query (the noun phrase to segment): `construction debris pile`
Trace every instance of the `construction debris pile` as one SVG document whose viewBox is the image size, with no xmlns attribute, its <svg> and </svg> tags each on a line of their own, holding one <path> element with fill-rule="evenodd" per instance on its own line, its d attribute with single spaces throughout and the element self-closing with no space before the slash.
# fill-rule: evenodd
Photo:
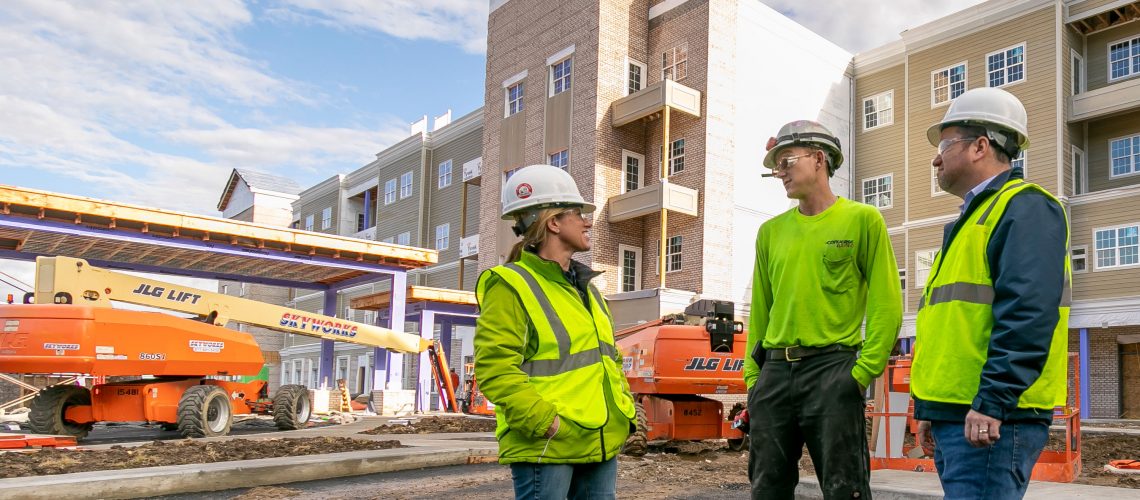
<svg viewBox="0 0 1140 500">
<path fill-rule="evenodd" d="M 356 451 L 389 449 L 403 447 L 399 441 L 393 440 L 380 441 L 337 437 L 314 437 L 258 440 L 240 439 L 204 442 L 196 440 L 158 441 L 135 447 L 115 446 L 109 449 L 97 450 L 54 449 L 46 448 L 31 452 L 8 452 L 3 454 L 4 469 L 0 469 L 0 478 L 58 474 L 93 471 L 219 462 Z"/>
<path fill-rule="evenodd" d="M 406 422 L 393 420 L 388 424 L 383 425 L 361 432 L 361 434 L 375 435 L 380 434 L 415 434 L 448 433 L 493 432 L 496 426 L 496 420 L 485 418 L 450 418 L 433 416 L 415 420 L 410 420 Z"/>
</svg>

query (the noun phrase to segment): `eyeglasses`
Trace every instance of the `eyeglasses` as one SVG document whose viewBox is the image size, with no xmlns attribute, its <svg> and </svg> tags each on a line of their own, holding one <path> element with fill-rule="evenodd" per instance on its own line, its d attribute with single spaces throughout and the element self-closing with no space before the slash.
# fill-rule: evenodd
<svg viewBox="0 0 1140 500">
<path fill-rule="evenodd" d="M 940 141 L 937 148 L 938 150 L 938 154 L 941 155 L 954 144 L 960 142 L 969 141 L 973 141 L 977 139 L 977 135 L 972 137 L 955 138 L 945 139 Z"/>
<path fill-rule="evenodd" d="M 788 170 L 797 163 L 799 158 L 809 157 L 813 156 L 819 151 L 812 151 L 811 153 L 800 155 L 785 157 L 778 160 L 777 159 L 775 168 L 772 168 L 773 173 L 777 173 Z"/>
<path fill-rule="evenodd" d="M 557 215 L 560 217 L 567 215 L 571 215 L 583 221 L 589 221 L 591 216 L 582 212 L 581 208 L 573 208 L 562 212 Z"/>
</svg>

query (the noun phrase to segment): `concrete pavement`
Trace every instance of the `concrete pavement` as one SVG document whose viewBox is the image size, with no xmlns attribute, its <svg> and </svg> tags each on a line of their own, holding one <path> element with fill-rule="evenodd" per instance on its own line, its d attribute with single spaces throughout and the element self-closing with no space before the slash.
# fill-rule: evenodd
<svg viewBox="0 0 1140 500">
<path fill-rule="evenodd" d="M 877 500 L 939 500 L 943 498 L 943 492 L 936 473 L 891 470 L 872 470 L 872 487 L 873 497 Z M 1121 500 L 1140 499 L 1140 489 L 1121 488 L 1078 484 L 1032 481 L 1024 498 L 1057 500 L 1106 499 Z M 823 499 L 816 476 L 802 477 L 796 492 L 797 498 L 810 499 Z"/>
</svg>

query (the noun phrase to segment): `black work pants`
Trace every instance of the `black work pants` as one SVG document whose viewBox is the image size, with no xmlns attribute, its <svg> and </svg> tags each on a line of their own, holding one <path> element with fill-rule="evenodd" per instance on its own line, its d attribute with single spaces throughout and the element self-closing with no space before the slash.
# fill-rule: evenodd
<svg viewBox="0 0 1140 500">
<path fill-rule="evenodd" d="M 798 464 L 806 443 L 825 499 L 871 498 L 869 483 L 869 455 L 866 436 L 863 391 L 851 374 L 856 355 L 848 350 L 806 357 L 799 361 L 769 360 L 763 364 L 758 380 L 749 393 L 750 437 L 749 473 L 753 499 L 793 499 L 799 476 Z"/>
</svg>

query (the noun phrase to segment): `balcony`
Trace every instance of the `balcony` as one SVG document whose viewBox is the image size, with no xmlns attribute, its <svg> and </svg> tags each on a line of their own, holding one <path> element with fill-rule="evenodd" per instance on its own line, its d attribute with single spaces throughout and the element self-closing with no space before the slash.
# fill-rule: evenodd
<svg viewBox="0 0 1140 500">
<path fill-rule="evenodd" d="M 479 234 L 461 237 L 459 250 L 460 252 L 460 259 L 477 256 L 479 252 Z"/>
<path fill-rule="evenodd" d="M 695 216 L 698 212 L 698 191 L 690 188 L 666 182 L 660 182 L 613 197 L 609 198 L 609 222 L 619 222 L 657 213 L 664 209 Z"/>
<path fill-rule="evenodd" d="M 612 123 L 613 127 L 619 127 L 645 119 L 653 119 L 668 106 L 674 110 L 680 111 L 695 117 L 700 117 L 701 92 L 683 85 L 671 80 L 662 80 L 647 87 L 638 92 L 613 102 L 612 107 Z"/>
<path fill-rule="evenodd" d="M 1122 112 L 1140 108 L 1140 78 L 1122 80 L 1101 88 L 1076 95 L 1071 97 L 1071 111 L 1070 122 L 1078 122 L 1103 117 Z"/>
<path fill-rule="evenodd" d="M 481 180 L 482 158 L 480 157 L 473 160 L 466 162 L 462 165 L 463 182 L 475 185 L 481 185 Z"/>
<path fill-rule="evenodd" d="M 371 227 L 357 232 L 351 236 L 355 238 L 375 241 L 376 237 L 376 226 Z"/>
</svg>

